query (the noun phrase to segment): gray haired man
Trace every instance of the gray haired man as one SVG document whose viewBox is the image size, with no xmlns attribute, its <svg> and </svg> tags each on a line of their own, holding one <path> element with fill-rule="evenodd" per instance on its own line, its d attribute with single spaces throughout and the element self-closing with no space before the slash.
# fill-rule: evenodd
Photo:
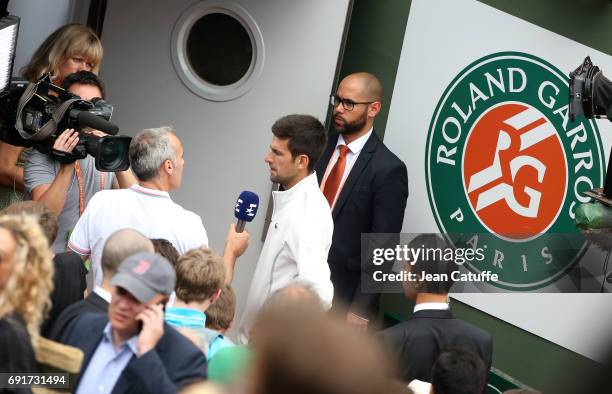
<svg viewBox="0 0 612 394">
<path fill-rule="evenodd" d="M 129 155 L 132 171 L 139 182 L 127 189 L 102 191 L 93 196 L 71 235 L 68 246 L 84 258 L 91 257 L 94 273 L 94 284 L 100 285 L 102 278 L 100 259 L 105 241 L 112 233 L 122 228 L 132 228 L 139 231 L 149 238 L 161 238 L 169 240 L 181 255 L 191 249 L 208 245 L 208 238 L 201 219 L 198 215 L 181 207 L 172 201 L 168 192 L 181 186 L 184 163 L 182 144 L 173 129 L 168 127 L 141 130 L 133 139 L 130 145 Z M 228 233 L 224 258 L 225 262 L 233 268 L 236 258 L 244 252 L 248 243 L 248 233 L 236 233 L 232 225 Z"/>
</svg>

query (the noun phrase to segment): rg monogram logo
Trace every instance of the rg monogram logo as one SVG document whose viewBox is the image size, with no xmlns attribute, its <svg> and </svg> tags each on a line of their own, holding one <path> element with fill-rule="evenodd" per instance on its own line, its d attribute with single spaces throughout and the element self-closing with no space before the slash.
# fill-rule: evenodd
<svg viewBox="0 0 612 394">
<path fill-rule="evenodd" d="M 464 167 L 466 189 L 472 208 L 483 224 L 494 232 L 513 238 L 522 238 L 543 232 L 551 224 L 562 205 L 567 177 L 563 149 L 554 127 L 539 110 L 525 103 L 506 103 L 489 110 L 476 122 L 467 140 Z"/>
</svg>

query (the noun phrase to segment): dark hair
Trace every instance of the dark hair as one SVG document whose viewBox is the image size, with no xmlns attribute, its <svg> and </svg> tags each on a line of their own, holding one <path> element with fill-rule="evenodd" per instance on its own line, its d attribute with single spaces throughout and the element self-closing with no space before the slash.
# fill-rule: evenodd
<svg viewBox="0 0 612 394">
<path fill-rule="evenodd" d="M 32 201 L 23 201 L 12 204 L 0 211 L 0 215 L 5 215 L 25 213 L 35 216 L 50 246 L 53 244 L 58 232 L 58 221 L 57 216 L 46 207 L 43 203 Z"/>
<path fill-rule="evenodd" d="M 435 234 L 420 234 L 411 241 L 408 246 L 412 249 L 421 249 L 423 253 L 421 258 L 418 258 L 415 263 L 411 266 L 410 271 L 414 273 L 421 273 L 433 275 L 434 280 L 425 280 L 422 277 L 417 290 L 420 293 L 448 294 L 454 282 L 452 278 L 452 273 L 459 270 L 453 259 L 445 259 L 446 255 L 453 252 L 452 246 L 439 236 Z"/>
<path fill-rule="evenodd" d="M 155 252 L 166 258 L 172 265 L 174 267 L 179 257 L 179 253 L 172 243 L 165 239 L 150 239 L 153 244 Z"/>
<path fill-rule="evenodd" d="M 442 352 L 432 367 L 432 383 L 434 394 L 482 394 L 487 379 L 485 366 L 483 361 L 477 355 L 470 351 L 459 348 L 454 349 L 448 349 Z"/>
<path fill-rule="evenodd" d="M 289 149 L 293 158 L 304 153 L 309 159 L 308 170 L 309 172 L 313 170 L 325 147 L 327 139 L 327 133 L 325 128 L 321 122 L 312 116 L 308 115 L 299 115 L 287 115 L 277 120 L 272 127 L 272 133 L 278 138 L 282 140 L 289 139 Z"/>
<path fill-rule="evenodd" d="M 101 93 L 101 98 L 104 99 L 105 97 L 105 88 L 103 83 L 96 74 L 88 71 L 83 70 L 71 74 L 65 77 L 62 83 L 62 87 L 67 90 L 74 84 L 88 85 L 92 85 L 98 87 Z"/>
<path fill-rule="evenodd" d="M 236 297 L 231 285 L 225 284 L 218 299 L 206 310 L 206 327 L 215 330 L 227 330 L 234 319 L 236 304 Z"/>
</svg>

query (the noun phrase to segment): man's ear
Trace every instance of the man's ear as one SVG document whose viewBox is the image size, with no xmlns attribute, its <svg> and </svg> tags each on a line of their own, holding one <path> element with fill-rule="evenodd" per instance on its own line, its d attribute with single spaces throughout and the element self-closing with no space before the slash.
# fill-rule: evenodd
<svg viewBox="0 0 612 394">
<path fill-rule="evenodd" d="M 211 305 L 215 303 L 219 298 L 221 294 L 222 290 L 223 289 L 218 289 L 210 298 L 210 303 Z"/>
<path fill-rule="evenodd" d="M 307 169 L 309 164 L 309 158 L 306 154 L 302 154 L 297 157 L 297 163 L 301 170 L 302 169 Z"/>
<path fill-rule="evenodd" d="M 174 166 L 171 160 L 170 161 L 169 159 L 164 161 L 164 170 L 170 175 L 172 175 L 174 168 Z"/>
<path fill-rule="evenodd" d="M 368 108 L 368 116 L 372 118 L 376 117 L 380 111 L 382 105 L 380 101 L 376 101 L 372 103 L 371 103 Z"/>
<path fill-rule="evenodd" d="M 427 286 L 427 281 L 425 281 L 422 275 L 418 274 L 416 274 L 416 279 L 417 279 L 414 283 L 414 288 L 418 293 L 424 292 Z"/>
</svg>

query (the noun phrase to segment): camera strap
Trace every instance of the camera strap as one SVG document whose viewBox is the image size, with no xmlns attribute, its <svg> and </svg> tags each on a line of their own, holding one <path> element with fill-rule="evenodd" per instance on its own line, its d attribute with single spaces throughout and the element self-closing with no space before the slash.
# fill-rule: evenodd
<svg viewBox="0 0 612 394">
<path fill-rule="evenodd" d="M 85 194 L 83 177 L 81 169 L 80 162 L 76 160 L 75 165 L 75 174 L 77 178 L 78 188 L 79 186 L 79 218 L 83 214 L 85 207 Z M 99 191 L 105 190 L 106 173 L 101 171 L 99 174 Z"/>
<path fill-rule="evenodd" d="M 31 134 L 24 130 L 23 125 L 22 113 L 24 109 L 37 92 L 38 84 L 36 83 L 29 83 L 18 102 L 15 127 L 22 138 L 26 140 L 30 140 L 41 141 L 49 138 L 52 134 L 56 132 L 57 127 L 64 115 L 70 108 L 75 101 L 79 101 L 79 99 L 69 99 L 60 104 L 54 112 L 50 120 L 45 123 L 38 131 L 33 134 Z"/>
</svg>

